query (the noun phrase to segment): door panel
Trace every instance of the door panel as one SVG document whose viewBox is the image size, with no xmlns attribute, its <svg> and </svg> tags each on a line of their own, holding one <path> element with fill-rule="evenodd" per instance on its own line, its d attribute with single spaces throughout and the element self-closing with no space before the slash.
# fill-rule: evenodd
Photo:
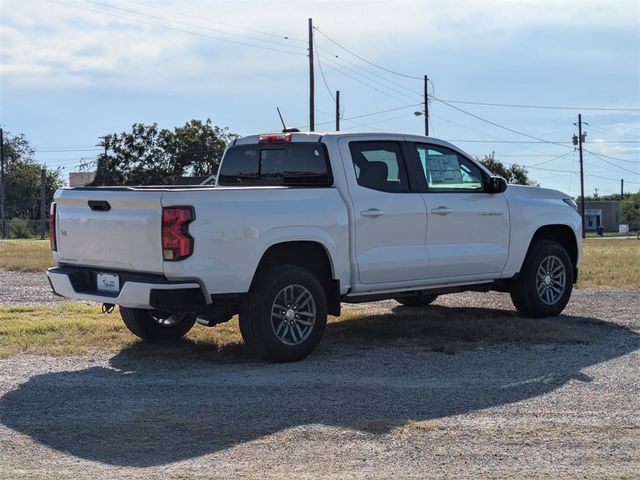
<svg viewBox="0 0 640 480">
<path fill-rule="evenodd" d="M 453 277 L 471 275 L 483 275 L 492 276 L 501 272 L 507 260 L 509 244 L 509 215 L 507 203 L 503 193 L 484 193 L 483 171 L 472 161 L 459 153 L 443 146 L 423 144 L 415 144 L 413 160 L 419 163 L 419 170 L 426 185 L 427 193 L 422 194 L 427 208 L 428 222 L 426 245 L 429 256 L 429 263 L 426 278 Z"/>
<path fill-rule="evenodd" d="M 490 274 L 501 272 L 507 259 L 509 243 L 509 228 L 507 204 L 503 194 L 471 193 L 429 193 L 423 194 L 428 212 L 427 248 L 430 258 L 427 278 L 450 277 L 467 275 Z M 442 207 L 448 209 L 447 214 Z"/>
<path fill-rule="evenodd" d="M 358 142 L 356 138 L 340 139 L 340 147 L 345 159 L 353 158 L 353 165 L 345 161 L 349 194 L 352 200 L 355 231 L 354 245 L 359 281 L 363 284 L 370 284 L 411 281 L 424 278 L 427 270 L 428 258 L 425 245 L 427 215 L 424 202 L 420 194 L 410 192 L 405 162 L 398 142 L 366 141 Z"/>
</svg>

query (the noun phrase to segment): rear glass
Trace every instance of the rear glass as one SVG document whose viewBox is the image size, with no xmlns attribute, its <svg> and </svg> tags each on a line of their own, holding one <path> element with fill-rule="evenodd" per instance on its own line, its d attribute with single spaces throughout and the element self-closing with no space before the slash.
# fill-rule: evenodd
<svg viewBox="0 0 640 480">
<path fill-rule="evenodd" d="M 303 186 L 328 186 L 333 183 L 329 166 L 322 143 L 295 143 L 284 145 L 244 145 L 228 148 L 222 163 L 218 178 L 218 185 L 280 185 Z"/>
</svg>

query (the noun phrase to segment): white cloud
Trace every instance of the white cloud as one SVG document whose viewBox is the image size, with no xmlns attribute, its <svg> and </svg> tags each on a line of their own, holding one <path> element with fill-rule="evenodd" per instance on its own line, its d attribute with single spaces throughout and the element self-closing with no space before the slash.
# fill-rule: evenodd
<svg viewBox="0 0 640 480">
<path fill-rule="evenodd" d="M 198 18 L 181 16 L 137 2 L 112 1 L 108 4 L 130 11 L 110 8 L 101 2 L 62 0 L 81 9 L 43 0 L 15 1 L 3 7 L 0 34 L 2 45 L 2 82 L 18 87 L 45 85 L 50 88 L 109 87 L 168 90 L 197 89 L 241 91 L 254 84 L 257 74 L 266 87 L 287 89 L 289 72 L 304 72 L 306 47 L 306 18 L 311 15 L 319 28 L 353 50 L 373 59 L 385 59 L 388 64 L 406 63 L 407 56 L 423 63 L 422 53 L 429 49 L 450 49 L 454 52 L 466 49 L 500 49 L 514 42 L 525 32 L 543 28 L 569 28 L 579 22 L 581 28 L 609 26 L 617 29 L 637 25 L 637 18 L 628 13 L 640 8 L 636 2 L 618 2 L 594 1 L 556 2 L 552 1 L 518 2 L 495 1 L 363 2 L 322 1 L 308 2 L 215 2 L 200 0 L 154 2 L 154 6 L 183 12 Z M 261 42 L 255 38 L 291 45 L 301 56 L 295 56 L 207 38 L 207 35 L 240 42 L 259 44 L 269 48 L 281 48 L 274 44 Z M 289 35 L 297 40 L 286 40 L 206 21 L 210 18 L 222 23 L 255 30 Z M 143 22 L 164 24 L 178 30 L 187 30 L 205 37 L 127 20 L 131 17 Z M 323 49 L 349 56 L 336 46 L 318 36 Z M 171 19 L 184 23 L 169 23 L 147 16 L 137 16 L 133 11 Z M 609 55 L 605 50 L 594 55 Z"/>
</svg>

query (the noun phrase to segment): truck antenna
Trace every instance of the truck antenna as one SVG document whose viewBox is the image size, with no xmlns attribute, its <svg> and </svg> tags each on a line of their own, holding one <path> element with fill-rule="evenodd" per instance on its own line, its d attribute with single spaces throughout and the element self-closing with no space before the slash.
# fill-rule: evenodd
<svg viewBox="0 0 640 480">
<path fill-rule="evenodd" d="M 283 127 L 283 130 L 286 130 L 287 128 L 284 121 L 280 111 L 279 108 L 280 107 L 276 107 L 279 117 Z"/>
<path fill-rule="evenodd" d="M 280 111 L 279 108 L 280 107 L 276 107 L 278 114 L 282 124 L 283 128 L 282 132 L 285 133 L 300 132 L 300 130 L 296 128 L 287 128 L 284 121 Z"/>
</svg>

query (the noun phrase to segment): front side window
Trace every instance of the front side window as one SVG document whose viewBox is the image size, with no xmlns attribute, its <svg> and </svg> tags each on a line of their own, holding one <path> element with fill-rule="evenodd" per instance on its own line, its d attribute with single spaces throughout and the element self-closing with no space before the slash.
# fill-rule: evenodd
<svg viewBox="0 0 640 480">
<path fill-rule="evenodd" d="M 351 142 L 349 146 L 356 178 L 359 185 L 370 189 L 387 192 L 408 192 L 409 188 L 405 166 L 399 145 L 395 142 L 384 142 Z"/>
<path fill-rule="evenodd" d="M 429 191 L 484 191 L 483 179 L 481 170 L 469 160 L 456 152 L 445 147 L 434 145 L 416 144 L 415 146 L 428 187 Z"/>
</svg>

